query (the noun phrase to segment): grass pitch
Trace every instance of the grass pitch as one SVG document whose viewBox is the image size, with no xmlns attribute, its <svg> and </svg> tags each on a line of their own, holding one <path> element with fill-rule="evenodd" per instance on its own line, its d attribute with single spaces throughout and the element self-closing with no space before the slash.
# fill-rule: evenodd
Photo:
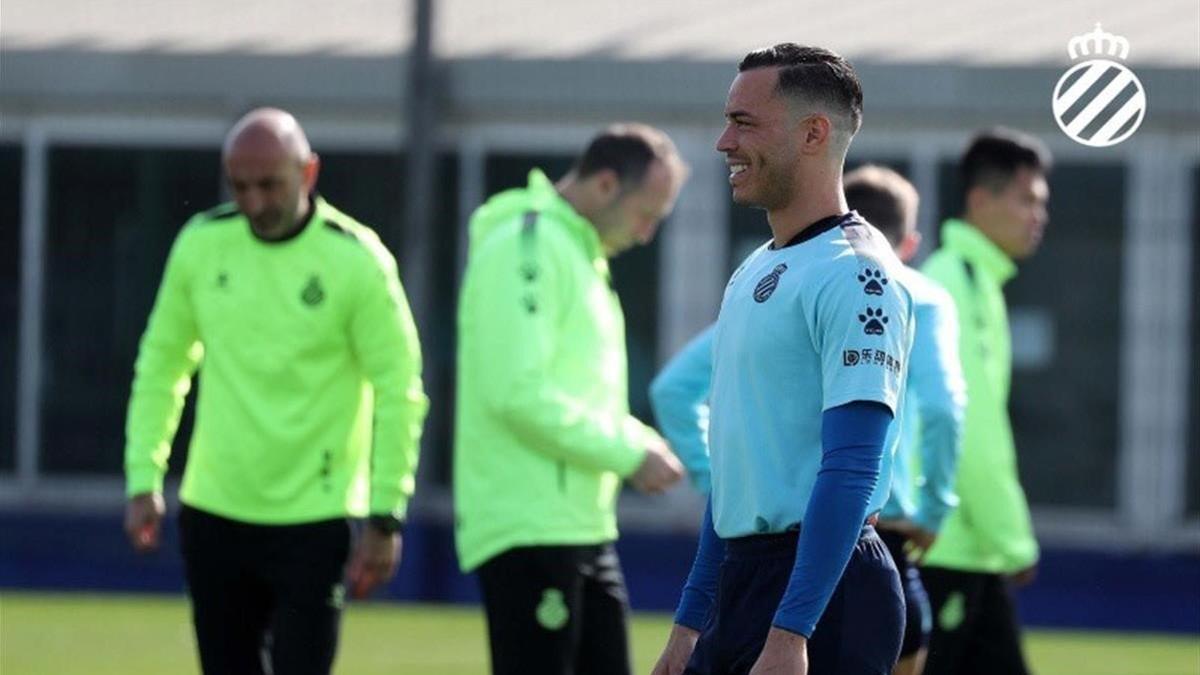
<svg viewBox="0 0 1200 675">
<path fill-rule="evenodd" d="M 0 594 L 0 672 L 4 675 L 88 675 L 193 674 L 198 671 L 186 602 L 183 597 L 7 593 Z M 478 608 L 429 605 L 362 603 L 349 606 L 343 624 L 342 642 L 335 671 L 340 675 L 362 675 L 410 673 L 421 675 L 473 675 L 487 672 L 486 636 L 482 613 Z M 1029 631 L 1026 644 L 1028 654 L 1037 675 L 1200 675 L 1200 637 L 1176 637 L 1130 634 Z M 635 617 L 632 632 L 635 672 L 648 673 L 669 631 L 670 617 L 643 613 Z"/>
</svg>

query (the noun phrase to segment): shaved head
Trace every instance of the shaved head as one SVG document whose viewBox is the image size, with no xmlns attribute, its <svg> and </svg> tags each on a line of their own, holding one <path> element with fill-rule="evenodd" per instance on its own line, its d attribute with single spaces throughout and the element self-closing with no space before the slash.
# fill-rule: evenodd
<svg viewBox="0 0 1200 675">
<path fill-rule="evenodd" d="M 275 108 L 258 108 L 243 116 L 227 134 L 223 148 L 223 156 L 226 160 L 233 155 L 244 153 L 262 156 L 273 153 L 300 162 L 307 161 L 312 153 L 307 137 L 297 121 L 289 112 Z"/>
<path fill-rule="evenodd" d="M 319 164 L 300 125 L 290 113 L 276 108 L 259 108 L 243 116 L 227 134 L 223 148 L 223 162 L 231 191 L 240 211 L 246 216 L 255 234 L 264 239 L 272 240 L 284 238 L 302 228 L 310 211 L 310 199 L 315 186 Z"/>
</svg>

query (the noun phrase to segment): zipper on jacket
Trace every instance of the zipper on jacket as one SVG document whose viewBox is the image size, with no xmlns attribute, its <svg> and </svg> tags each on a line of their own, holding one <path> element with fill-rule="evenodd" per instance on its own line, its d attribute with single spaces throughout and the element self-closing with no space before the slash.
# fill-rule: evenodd
<svg viewBox="0 0 1200 675">
<path fill-rule="evenodd" d="M 987 311 L 986 304 L 986 299 L 983 294 L 977 278 L 975 266 L 968 260 L 963 257 L 962 261 L 966 278 L 972 294 L 972 307 L 976 325 L 979 332 L 979 347 L 982 358 L 986 361 L 989 357 L 989 351 L 987 343 L 987 336 L 989 332 L 989 325 L 984 313 Z"/>
</svg>

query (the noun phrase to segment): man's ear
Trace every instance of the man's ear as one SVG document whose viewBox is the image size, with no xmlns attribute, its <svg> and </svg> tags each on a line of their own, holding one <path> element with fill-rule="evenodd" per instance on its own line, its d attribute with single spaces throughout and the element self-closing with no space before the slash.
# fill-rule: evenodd
<svg viewBox="0 0 1200 675">
<path fill-rule="evenodd" d="M 964 201 L 964 208 L 966 213 L 978 212 L 986 207 L 991 198 L 993 193 L 991 189 L 983 185 L 976 185 L 967 191 Z"/>
<path fill-rule="evenodd" d="M 833 126 L 831 121 L 827 116 L 817 113 L 808 116 L 802 120 L 798 126 L 797 131 L 799 137 L 801 153 L 809 155 L 823 154 L 833 133 Z"/>
<path fill-rule="evenodd" d="M 319 157 L 316 153 L 312 153 L 310 157 L 304 164 L 302 168 L 302 179 L 305 190 L 310 193 L 314 190 L 319 173 L 320 165 Z"/>
<path fill-rule="evenodd" d="M 919 249 L 922 238 L 921 234 L 915 228 L 906 235 L 899 248 L 898 256 L 902 261 L 907 262 L 915 256 Z"/>
<path fill-rule="evenodd" d="M 620 179 L 615 170 L 609 169 L 603 169 L 593 174 L 590 178 L 593 184 L 595 192 L 601 203 L 609 205 L 619 196 L 621 189 Z"/>
</svg>

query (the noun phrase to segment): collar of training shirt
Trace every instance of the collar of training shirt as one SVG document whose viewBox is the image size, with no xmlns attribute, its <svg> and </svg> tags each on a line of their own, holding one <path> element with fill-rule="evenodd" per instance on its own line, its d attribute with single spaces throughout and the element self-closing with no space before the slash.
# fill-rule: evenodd
<svg viewBox="0 0 1200 675">
<path fill-rule="evenodd" d="M 609 276 L 608 262 L 596 228 L 573 208 L 558 192 L 553 183 L 541 170 L 536 168 L 529 171 L 527 193 L 533 210 L 549 215 L 564 225 L 566 229 L 583 247 L 598 273 L 607 280 Z"/>
<path fill-rule="evenodd" d="M 997 246 L 975 227 L 968 222 L 957 219 L 948 219 L 943 226 L 941 234 L 944 245 L 960 253 L 1002 285 L 1016 275 L 1017 265 Z"/>
<path fill-rule="evenodd" d="M 811 224 L 796 234 L 782 246 L 776 247 L 773 241 L 767 246 L 771 250 L 776 250 L 791 247 L 813 239 L 835 227 L 848 224 L 861 220 L 857 213 L 852 211 L 842 214 L 834 215 L 823 218 Z"/>
<path fill-rule="evenodd" d="M 300 223 L 281 237 L 269 239 L 261 237 L 252 227 L 247 227 L 255 241 L 268 246 L 277 246 L 291 242 L 299 238 L 301 234 L 309 231 L 312 223 L 320 216 L 319 212 L 324 201 L 315 191 L 309 194 L 306 213 Z"/>
</svg>

